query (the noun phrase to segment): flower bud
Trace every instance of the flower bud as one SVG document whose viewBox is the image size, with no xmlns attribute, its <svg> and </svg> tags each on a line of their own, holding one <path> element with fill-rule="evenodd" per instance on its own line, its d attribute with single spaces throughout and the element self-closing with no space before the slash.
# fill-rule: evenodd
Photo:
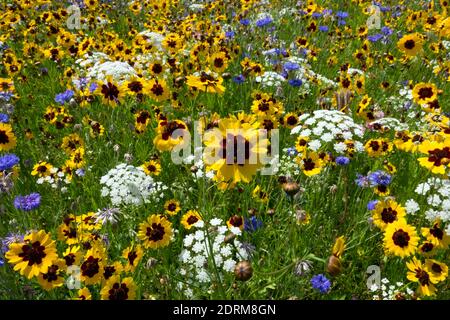
<svg viewBox="0 0 450 320">
<path fill-rule="evenodd" d="M 333 276 L 334 276 L 338 275 L 341 271 L 342 268 L 340 259 L 337 257 L 333 255 L 331 255 L 328 260 L 327 268 L 327 272 L 328 272 Z"/>
<path fill-rule="evenodd" d="M 241 281 L 246 281 L 250 279 L 252 277 L 253 273 L 253 269 L 249 261 L 240 261 L 240 262 L 236 264 L 234 272 L 237 279 Z"/>
</svg>

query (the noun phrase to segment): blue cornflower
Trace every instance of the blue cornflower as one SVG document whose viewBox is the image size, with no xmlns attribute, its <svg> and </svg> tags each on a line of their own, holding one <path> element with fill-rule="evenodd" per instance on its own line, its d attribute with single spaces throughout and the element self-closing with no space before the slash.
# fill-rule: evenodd
<svg viewBox="0 0 450 320">
<path fill-rule="evenodd" d="M 368 179 L 372 187 L 373 186 L 388 186 L 391 182 L 391 175 L 383 171 L 379 170 L 378 171 L 368 174 Z"/>
<path fill-rule="evenodd" d="M 319 26 L 319 30 L 323 32 L 328 32 L 329 31 L 329 27 L 324 25 L 323 26 Z"/>
<path fill-rule="evenodd" d="M 349 15 L 348 12 L 343 11 L 339 11 L 337 12 L 336 13 L 336 17 L 340 19 L 344 19 L 348 18 Z"/>
<path fill-rule="evenodd" d="M 360 174 L 357 174 L 357 179 L 355 181 L 359 187 L 369 187 L 370 183 L 368 179 L 369 178 L 365 176 Z"/>
<path fill-rule="evenodd" d="M 297 150 L 295 148 L 291 147 L 290 147 L 288 148 L 287 148 L 286 152 L 288 156 L 294 156 L 298 154 Z"/>
<path fill-rule="evenodd" d="M 284 63 L 284 67 L 283 65 L 284 70 L 289 71 L 297 70 L 301 67 L 296 63 L 292 62 L 287 61 L 289 62 Z"/>
<path fill-rule="evenodd" d="M 322 14 L 318 12 L 314 12 L 312 15 L 313 18 L 318 18 L 322 17 Z"/>
<path fill-rule="evenodd" d="M 346 25 L 346 21 L 342 19 L 338 19 L 338 25 L 342 26 L 340 25 Z"/>
<path fill-rule="evenodd" d="M 7 114 L 1 113 L 0 114 L 0 123 L 8 123 L 9 121 L 9 116 Z"/>
<path fill-rule="evenodd" d="M 333 10 L 331 9 L 324 9 L 322 12 L 323 15 L 331 15 L 333 12 Z"/>
<path fill-rule="evenodd" d="M 3 258 L 2 260 L 0 257 L 0 266 L 1 268 L 4 264 Z"/>
<path fill-rule="evenodd" d="M 6 154 L 2 156 L 0 156 L 0 172 L 3 171 L 9 170 L 10 169 L 14 166 L 19 163 L 20 159 L 14 154 Z"/>
<path fill-rule="evenodd" d="M 247 26 L 251 23 L 250 22 L 248 19 L 241 19 L 240 22 L 242 25 Z"/>
<path fill-rule="evenodd" d="M 241 84 L 245 82 L 245 77 L 241 74 L 239 75 L 238 75 L 234 77 L 233 76 L 233 80 L 232 78 L 233 82 L 238 83 L 236 84 Z"/>
<path fill-rule="evenodd" d="M 288 81 L 289 85 L 293 86 L 294 87 L 300 87 L 303 83 L 301 79 L 292 79 Z"/>
<path fill-rule="evenodd" d="M 89 86 L 89 90 L 91 94 L 93 92 L 97 89 L 98 85 L 98 84 L 94 82 Z"/>
<path fill-rule="evenodd" d="M 247 231 L 252 232 L 257 230 L 262 227 L 262 221 L 257 218 L 254 216 L 253 216 L 248 219 L 245 219 L 244 223 L 244 227 L 245 231 Z"/>
<path fill-rule="evenodd" d="M 326 293 L 330 290 L 331 284 L 331 282 L 322 274 L 318 274 L 320 275 L 315 275 L 311 280 L 311 284 L 314 289 L 319 290 L 322 294 Z"/>
<path fill-rule="evenodd" d="M 5 237 L 0 239 L 0 252 L 4 254 L 9 251 L 9 248 L 10 244 L 18 242 L 23 242 L 25 236 L 19 233 L 15 233 L 9 232 Z"/>
<path fill-rule="evenodd" d="M 2 100 L 8 102 L 10 101 L 13 96 L 13 93 L 8 91 L 6 92 L 0 92 L 0 100 Z"/>
<path fill-rule="evenodd" d="M 385 26 L 381 28 L 381 32 L 386 36 L 390 36 L 393 32 L 393 30 L 386 26 Z"/>
<path fill-rule="evenodd" d="M 272 23 L 273 22 L 272 18 L 268 17 L 266 17 L 262 19 L 256 21 L 256 26 L 259 27 L 263 27 Z"/>
<path fill-rule="evenodd" d="M 226 38 L 229 38 L 230 39 L 234 37 L 235 36 L 235 32 L 233 31 L 227 31 L 225 34 Z"/>
<path fill-rule="evenodd" d="M 383 38 L 383 34 L 377 34 L 373 35 L 369 35 L 367 38 L 369 41 L 373 42 L 377 42 Z"/>
<path fill-rule="evenodd" d="M 378 202 L 378 200 L 371 200 L 373 201 L 369 201 L 369 203 L 367 205 L 367 209 L 370 211 L 374 210 L 376 205 Z"/>
<path fill-rule="evenodd" d="M 74 93 L 74 91 L 69 89 L 65 91 L 65 92 L 57 94 L 55 98 L 55 102 L 59 103 L 62 105 L 67 102 L 73 97 Z"/>
<path fill-rule="evenodd" d="M 349 164 L 350 163 L 350 159 L 348 157 L 342 156 L 337 156 L 335 160 L 336 164 L 343 166 L 345 166 Z"/>
<path fill-rule="evenodd" d="M 15 208 L 21 210 L 26 211 L 30 211 L 35 209 L 39 207 L 41 202 L 41 197 L 39 193 L 31 193 L 31 194 L 23 196 L 20 195 L 15 198 L 14 203 Z"/>
</svg>

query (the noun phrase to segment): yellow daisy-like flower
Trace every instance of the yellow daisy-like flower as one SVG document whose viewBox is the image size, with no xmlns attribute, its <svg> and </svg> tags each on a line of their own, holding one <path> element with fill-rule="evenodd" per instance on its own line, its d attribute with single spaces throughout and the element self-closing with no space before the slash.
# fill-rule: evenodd
<svg viewBox="0 0 450 320">
<path fill-rule="evenodd" d="M 201 72 L 201 75 L 190 75 L 186 77 L 186 84 L 191 87 L 193 87 L 199 90 L 211 93 L 217 93 L 221 94 L 225 92 L 225 88 L 222 84 L 223 82 L 223 78 L 215 75 L 210 72 Z"/>
<path fill-rule="evenodd" d="M 261 202 L 262 203 L 267 203 L 269 199 L 267 192 L 263 191 L 259 185 L 258 184 L 252 192 L 252 197 L 257 200 Z"/>
<path fill-rule="evenodd" d="M 65 270 L 65 263 L 63 259 L 58 259 L 48 267 L 48 271 L 44 273 L 40 273 L 38 276 L 38 281 L 42 288 L 49 291 L 55 288 L 60 287 L 64 284 L 64 278 L 62 274 Z"/>
<path fill-rule="evenodd" d="M 80 261 L 82 257 L 82 254 L 79 246 L 72 246 L 67 248 L 65 252 L 63 254 L 63 258 L 62 258 L 65 262 L 66 267 L 69 267 L 73 265 L 79 265 Z"/>
<path fill-rule="evenodd" d="M 103 275 L 103 269 L 105 262 L 106 264 L 106 259 L 105 254 L 103 248 L 93 247 L 87 251 L 84 258 L 84 262 L 80 266 L 81 272 L 80 276 L 82 281 L 87 285 L 94 285 L 100 283 L 102 279 Z"/>
<path fill-rule="evenodd" d="M 77 295 L 78 296 L 73 299 L 77 300 L 92 300 L 92 296 L 88 288 L 86 287 L 83 288 L 78 290 Z"/>
<path fill-rule="evenodd" d="M 423 153 L 428 155 L 428 157 L 423 157 L 418 159 L 420 165 L 428 169 L 433 173 L 438 174 L 445 174 L 446 168 L 450 166 L 450 139 L 445 139 L 445 141 L 441 142 L 427 140 L 422 143 L 419 147 L 419 152 Z"/>
<path fill-rule="evenodd" d="M 157 134 L 153 141 L 155 145 L 158 150 L 163 151 L 171 151 L 177 144 L 183 143 L 182 130 L 188 130 L 186 125 L 183 121 L 179 120 L 167 121 L 169 120 L 161 120 L 158 125 L 157 130 Z M 174 134 L 179 133 L 179 135 L 175 137 Z"/>
<path fill-rule="evenodd" d="M 148 217 L 147 221 L 140 224 L 139 228 L 138 237 L 143 243 L 144 247 L 149 248 L 155 249 L 168 246 L 170 242 L 172 234 L 173 234 L 171 222 L 164 217 L 154 214 Z"/>
<path fill-rule="evenodd" d="M 371 139 L 366 142 L 365 147 L 366 152 L 367 152 L 370 157 L 378 157 L 383 156 L 392 151 L 392 144 L 389 140 L 385 139 Z"/>
<path fill-rule="evenodd" d="M 180 204 L 177 200 L 172 199 L 165 202 L 164 207 L 166 213 L 172 216 L 176 215 L 181 209 Z"/>
<path fill-rule="evenodd" d="M 123 250 L 122 257 L 124 257 L 127 261 L 127 262 L 124 269 L 125 272 L 134 272 L 134 271 L 139 263 L 142 259 L 143 255 L 143 250 L 141 245 L 137 245 L 135 246 L 131 246 Z"/>
<path fill-rule="evenodd" d="M 15 148 L 17 142 L 14 133 L 13 133 L 11 125 L 6 123 L 0 123 L 0 151 L 8 151 L 14 148 Z"/>
<path fill-rule="evenodd" d="M 431 296 L 435 294 L 436 290 L 435 286 L 433 284 L 437 283 L 438 281 L 428 269 L 428 268 L 423 265 L 421 261 L 413 257 L 412 261 L 407 262 L 406 264 L 409 271 L 407 273 L 407 279 L 411 281 L 419 283 L 419 294 L 425 296 Z"/>
<path fill-rule="evenodd" d="M 244 218 L 241 216 L 237 215 L 233 215 L 228 219 L 226 223 L 228 227 L 229 228 L 236 227 L 242 230 L 243 230 L 244 226 Z"/>
<path fill-rule="evenodd" d="M 125 94 L 123 87 L 119 85 L 113 80 L 111 76 L 108 76 L 105 81 L 101 81 L 96 89 L 95 93 L 101 97 L 103 103 L 108 105 L 114 107 L 120 103 L 121 103 Z"/>
<path fill-rule="evenodd" d="M 437 97 L 438 91 L 437 87 L 434 84 L 430 83 L 423 83 L 423 82 L 416 85 L 415 85 L 412 91 L 413 98 L 415 102 L 421 105 L 427 103 L 429 103 L 435 101 Z"/>
<path fill-rule="evenodd" d="M 20 243 L 13 243 L 9 246 L 9 250 L 5 255 L 5 256 L 9 263 L 14 264 L 14 270 L 19 271 L 21 275 L 25 276 L 29 279 L 39 275 L 41 273 L 47 273 L 48 269 L 57 258 L 57 253 L 55 243 L 51 238 L 50 234 L 42 230 L 40 231 L 34 232 L 24 237 L 24 241 Z"/>
<path fill-rule="evenodd" d="M 402 257 L 403 258 L 412 255 L 416 250 L 419 238 L 414 227 L 409 225 L 404 221 L 397 221 L 390 224 L 386 227 L 384 237 L 384 246 L 387 253 Z"/>
<path fill-rule="evenodd" d="M 212 170 L 216 172 L 217 181 L 231 182 L 234 183 L 241 182 L 248 183 L 262 165 L 261 159 L 267 154 L 268 146 L 268 139 L 263 135 L 259 135 L 260 131 L 256 129 L 257 124 L 242 123 L 232 118 L 220 120 L 218 128 L 214 128 L 206 132 L 204 142 L 206 147 L 204 151 L 203 158 L 208 170 Z"/>
<path fill-rule="evenodd" d="M 152 175 L 157 176 L 160 174 L 161 170 L 161 165 L 159 162 L 159 161 L 154 160 L 150 160 L 148 161 L 143 163 L 141 166 L 146 174 L 152 176 Z"/>
<path fill-rule="evenodd" d="M 402 206 L 392 199 L 388 199 L 386 200 L 381 200 L 377 202 L 375 208 L 374 207 L 373 220 L 374 224 L 380 228 L 381 230 L 385 230 L 388 225 L 398 221 L 407 222 L 405 221 L 406 211 Z"/>
<path fill-rule="evenodd" d="M 121 262 L 116 261 L 116 262 L 107 265 L 103 267 L 103 282 L 104 282 L 110 279 L 112 276 L 119 275 L 124 271 L 124 268 Z"/>
<path fill-rule="evenodd" d="M 306 153 L 301 157 L 297 157 L 296 161 L 300 165 L 301 169 L 306 176 L 310 177 L 318 174 L 322 171 L 325 164 L 323 160 L 321 158 L 318 153 L 310 151 Z"/>
<path fill-rule="evenodd" d="M 103 287 L 100 292 L 101 298 L 103 300 L 134 300 L 136 296 L 136 286 L 132 278 L 128 277 L 121 280 L 119 276 L 113 276 L 107 281 Z"/>
<path fill-rule="evenodd" d="M 181 219 L 181 223 L 184 227 L 185 229 L 190 230 L 197 222 L 202 220 L 202 219 L 198 211 L 194 210 L 190 210 L 184 214 Z"/>
<path fill-rule="evenodd" d="M 426 237 L 427 240 L 433 244 L 436 248 L 447 249 L 449 244 L 450 244 L 450 237 L 442 227 L 441 229 L 441 223 L 439 220 L 435 222 L 431 228 L 422 228 L 421 230 L 422 236 Z"/>
<path fill-rule="evenodd" d="M 397 45 L 400 51 L 404 53 L 408 56 L 413 56 L 417 55 L 418 52 L 422 50 L 423 44 L 423 36 L 418 33 L 412 33 L 414 34 L 409 34 L 405 35 L 398 41 Z"/>
<path fill-rule="evenodd" d="M 45 177 L 50 175 L 53 168 L 53 166 L 46 162 L 42 161 L 34 165 L 31 175 L 41 177 Z"/>
<path fill-rule="evenodd" d="M 426 259 L 425 261 L 425 265 L 426 269 L 430 272 L 433 278 L 440 282 L 445 280 L 447 278 L 448 274 L 448 267 L 446 264 L 433 259 Z"/>
<path fill-rule="evenodd" d="M 149 95 L 152 99 L 159 102 L 164 101 L 168 99 L 170 93 L 166 83 L 165 80 L 161 79 L 150 79 L 146 84 L 145 89 L 145 93 Z"/>
</svg>

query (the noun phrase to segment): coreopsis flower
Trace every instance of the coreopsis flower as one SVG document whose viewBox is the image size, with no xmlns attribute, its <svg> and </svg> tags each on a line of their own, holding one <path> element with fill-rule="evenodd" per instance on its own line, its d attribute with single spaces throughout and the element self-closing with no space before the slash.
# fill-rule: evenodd
<svg viewBox="0 0 450 320">
<path fill-rule="evenodd" d="M 392 199 L 387 199 L 385 200 L 381 200 L 376 203 L 373 214 L 373 220 L 374 224 L 380 228 L 381 230 L 385 230 L 388 225 L 398 221 L 406 222 L 405 217 L 406 213 L 404 208 L 402 206 Z"/>
<path fill-rule="evenodd" d="M 5 257 L 8 261 L 10 263 L 14 265 L 14 270 L 19 271 L 21 275 L 25 276 L 29 279 L 39 275 L 41 273 L 47 273 L 49 268 L 56 259 L 58 258 L 55 243 L 51 238 L 51 235 L 43 230 L 31 232 L 29 235 L 25 236 L 23 242 L 18 242 L 10 244 L 8 253 L 6 252 Z"/>
<path fill-rule="evenodd" d="M 194 74 L 186 77 L 186 84 L 191 87 L 193 87 L 201 91 L 212 93 L 217 93 L 221 94 L 225 92 L 225 88 L 222 84 L 223 82 L 223 78 L 219 76 L 214 73 L 208 71 Z"/>
<path fill-rule="evenodd" d="M 406 257 L 411 255 L 415 253 L 418 244 L 419 238 L 416 231 L 415 227 L 409 225 L 404 221 L 397 221 L 390 224 L 386 227 L 384 235 L 384 245 L 386 253 L 402 257 Z"/>
<path fill-rule="evenodd" d="M 385 139 L 371 139 L 366 142 L 366 143 L 364 147 L 370 157 L 378 157 L 383 156 L 387 154 L 391 151 L 392 151 L 392 144 L 389 140 Z"/>
<path fill-rule="evenodd" d="M 231 118 L 226 118 L 219 121 L 219 127 L 206 132 L 204 141 L 206 148 L 203 155 L 205 164 L 207 165 L 207 170 L 211 170 L 215 171 L 218 181 L 231 182 L 233 183 L 242 182 L 248 183 L 256 172 L 262 165 L 262 159 L 267 154 L 268 144 L 268 140 L 264 137 L 262 138 L 255 126 L 248 123 L 243 123 Z"/>
<path fill-rule="evenodd" d="M 426 140 L 419 146 L 419 152 L 428 155 L 427 157 L 422 157 L 418 159 L 420 165 L 428 169 L 433 173 L 438 174 L 445 174 L 446 170 L 450 165 L 450 139 L 446 139 L 442 142 Z"/>
<path fill-rule="evenodd" d="M 103 269 L 105 265 L 107 260 L 105 255 L 104 248 L 94 246 L 86 252 L 84 257 L 83 262 L 80 267 L 80 280 L 86 285 L 94 285 L 100 283 L 102 279 L 103 275 Z"/>
<path fill-rule="evenodd" d="M 88 288 L 86 287 L 83 288 L 78 290 L 76 299 L 75 297 L 74 299 L 77 300 L 92 300 L 92 296 Z"/>
<path fill-rule="evenodd" d="M 52 172 L 53 166 L 46 162 L 42 161 L 38 163 L 33 167 L 33 168 L 31 175 L 40 177 L 44 177 L 49 176 Z"/>
<path fill-rule="evenodd" d="M 182 216 L 181 220 L 181 224 L 183 225 L 185 229 L 189 230 L 198 222 L 202 220 L 201 216 L 199 212 L 195 210 L 189 210 Z"/>
<path fill-rule="evenodd" d="M 103 103 L 108 105 L 114 107 L 120 103 L 121 103 L 125 93 L 122 87 L 113 80 L 112 76 L 108 76 L 105 81 L 100 81 L 98 86 L 96 92 L 102 99 Z"/>
<path fill-rule="evenodd" d="M 415 56 L 419 52 L 422 50 L 424 40 L 422 35 L 418 33 L 412 33 L 414 34 L 409 34 L 405 35 L 398 41 L 397 45 L 400 51 L 402 51 L 405 55 L 410 56 Z"/>
<path fill-rule="evenodd" d="M 181 209 L 179 201 L 172 199 L 165 202 L 164 207 L 166 213 L 172 216 L 176 215 Z"/>
<path fill-rule="evenodd" d="M 446 232 L 441 226 L 441 221 L 437 220 L 439 221 L 434 222 L 431 228 L 423 227 L 421 230 L 422 236 L 423 236 L 437 248 L 447 249 L 450 243 L 450 237 Z"/>
<path fill-rule="evenodd" d="M 155 249 L 168 246 L 170 242 L 173 233 L 172 228 L 172 224 L 164 217 L 157 215 L 153 214 L 147 218 L 147 220 L 140 224 L 139 227 L 138 237 L 143 243 L 144 247 L 148 248 Z"/>
<path fill-rule="evenodd" d="M 55 288 L 63 286 L 65 280 L 62 274 L 66 271 L 66 266 L 63 259 L 57 259 L 49 266 L 47 272 L 43 272 L 38 275 L 38 281 L 41 286 L 47 291 L 49 291 Z"/>
<path fill-rule="evenodd" d="M 424 296 L 431 296 L 436 293 L 436 289 L 434 285 L 439 282 L 437 278 L 431 273 L 426 265 L 423 265 L 421 261 L 414 257 L 413 259 L 406 263 L 408 269 L 407 276 L 408 280 L 419 283 L 419 293 Z"/>
<path fill-rule="evenodd" d="M 133 280 L 133 278 L 129 277 L 125 278 L 121 280 L 119 276 L 113 276 L 107 281 L 103 287 L 100 292 L 101 298 L 103 300 L 134 300 L 136 296 L 136 286 Z"/>
<path fill-rule="evenodd" d="M 166 80 L 160 79 L 150 79 L 146 84 L 145 89 L 145 93 L 149 95 L 153 100 L 160 102 L 168 99 L 170 94 L 169 90 L 165 81 Z"/>
<path fill-rule="evenodd" d="M 126 272 L 134 272 L 134 271 L 139 263 L 142 259 L 143 255 L 143 250 L 140 244 L 135 246 L 130 246 L 123 250 L 122 257 L 126 259 L 126 264 L 124 268 L 125 273 Z"/>
<path fill-rule="evenodd" d="M 438 90 L 436 86 L 434 84 L 430 83 L 423 83 L 423 82 L 416 85 L 415 85 L 412 91 L 413 98 L 415 102 L 421 105 L 435 101 L 437 98 Z"/>
<path fill-rule="evenodd" d="M 174 120 L 170 121 L 166 120 L 160 120 L 156 132 L 157 134 L 153 141 L 158 150 L 163 151 L 171 151 L 174 147 L 183 142 L 183 130 L 185 133 L 188 129 L 187 126 L 183 121 L 179 120 Z"/>
<path fill-rule="evenodd" d="M 141 169 L 142 167 L 147 175 L 154 176 L 152 175 L 157 176 L 160 174 L 161 170 L 161 165 L 159 161 L 155 160 L 150 160 L 146 162 L 145 162 L 141 165 Z"/>
<path fill-rule="evenodd" d="M 12 129 L 11 125 L 7 123 L 0 123 L 0 151 L 8 151 L 14 148 L 15 148 L 17 141 Z"/>
</svg>

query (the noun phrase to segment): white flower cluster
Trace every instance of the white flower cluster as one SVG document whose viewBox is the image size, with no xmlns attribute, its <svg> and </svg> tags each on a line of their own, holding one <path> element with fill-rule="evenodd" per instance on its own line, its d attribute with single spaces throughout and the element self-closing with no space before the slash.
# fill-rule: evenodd
<svg viewBox="0 0 450 320">
<path fill-rule="evenodd" d="M 143 203 L 149 203 L 153 201 L 158 201 L 165 196 L 163 191 L 168 190 L 168 187 L 160 182 L 155 182 L 152 177 L 146 175 L 141 167 L 136 167 L 122 163 L 113 168 L 105 175 L 101 177 L 100 182 L 103 186 L 101 192 L 104 197 L 109 196 L 113 205 L 119 205 L 123 204 L 128 205 L 139 205 Z"/>
<path fill-rule="evenodd" d="M 154 32 L 147 30 L 145 30 L 139 33 L 139 35 L 147 37 L 146 38 L 146 41 L 150 43 L 156 48 L 160 51 L 162 51 L 162 43 L 165 37 L 161 34 L 156 32 Z"/>
<path fill-rule="evenodd" d="M 81 74 L 86 76 L 87 78 L 94 79 L 98 81 L 104 81 L 108 76 L 112 76 L 113 80 L 119 83 L 119 84 L 126 80 L 127 80 L 134 76 L 138 76 L 136 70 L 127 63 L 119 61 L 112 61 L 109 56 L 103 53 L 99 52 L 95 52 L 91 54 L 86 54 L 83 59 L 78 59 L 76 62 L 81 70 Z"/>
<path fill-rule="evenodd" d="M 390 129 L 398 131 L 405 131 L 409 130 L 409 129 L 408 125 L 399 121 L 398 119 L 390 117 L 383 117 L 385 118 L 378 119 L 372 122 L 370 122 L 369 126 L 379 125 L 384 128 Z"/>
<path fill-rule="evenodd" d="M 246 250 L 242 247 L 242 243 L 235 237 L 233 241 L 225 242 L 226 235 L 230 231 L 236 236 L 241 235 L 241 229 L 234 227 L 229 229 L 222 219 L 214 218 L 207 223 L 201 220 L 195 224 L 196 231 L 185 236 L 183 240 L 183 249 L 180 254 L 179 258 L 183 266 L 180 270 L 180 274 L 185 277 L 185 285 L 194 284 L 210 284 L 215 275 L 214 268 L 221 274 L 224 272 L 229 273 L 233 271 L 238 261 L 249 258 Z M 189 289 L 185 292 L 189 296 Z M 183 284 L 178 285 L 182 288 Z"/>
<path fill-rule="evenodd" d="M 420 195 L 426 197 L 426 203 L 431 207 L 425 211 L 425 216 L 431 223 L 439 219 L 444 222 L 450 222 L 450 181 L 438 178 L 430 178 L 425 182 L 420 184 L 416 187 L 415 192 Z M 450 234 L 450 223 L 446 230 L 447 234 Z"/>
<path fill-rule="evenodd" d="M 394 284 L 390 284 L 390 281 L 386 278 L 382 278 L 380 286 L 374 284 L 370 287 L 370 291 L 375 294 L 373 294 L 373 300 L 397 300 L 401 297 L 406 298 L 405 294 L 411 297 L 415 292 L 409 288 L 401 288 L 405 285 L 401 282 L 397 282 Z"/>
<path fill-rule="evenodd" d="M 295 161 L 296 157 L 295 157 L 297 153 L 295 149 L 291 148 L 284 148 L 282 154 L 274 171 L 277 175 L 289 177 L 298 176 L 300 173 L 300 168 L 297 162 Z"/>
<path fill-rule="evenodd" d="M 364 151 L 364 146 L 358 139 L 362 138 L 364 133 L 364 128 L 360 125 L 355 123 L 352 118 L 344 113 L 337 110 L 316 110 L 311 114 L 307 113 L 300 116 L 299 119 L 300 124 L 291 130 L 291 134 L 297 134 L 300 136 L 309 138 L 308 145 L 309 150 L 318 151 L 323 145 L 334 143 L 333 148 L 338 154 L 342 154 L 347 150 L 347 146 L 342 140 L 351 140 L 354 144 L 355 151 L 360 152 Z"/>
<path fill-rule="evenodd" d="M 282 83 L 286 81 L 286 79 L 281 75 L 276 72 L 272 71 L 266 71 L 260 76 L 255 77 L 255 81 L 259 83 L 264 87 L 277 87 L 281 86 Z"/>
</svg>

